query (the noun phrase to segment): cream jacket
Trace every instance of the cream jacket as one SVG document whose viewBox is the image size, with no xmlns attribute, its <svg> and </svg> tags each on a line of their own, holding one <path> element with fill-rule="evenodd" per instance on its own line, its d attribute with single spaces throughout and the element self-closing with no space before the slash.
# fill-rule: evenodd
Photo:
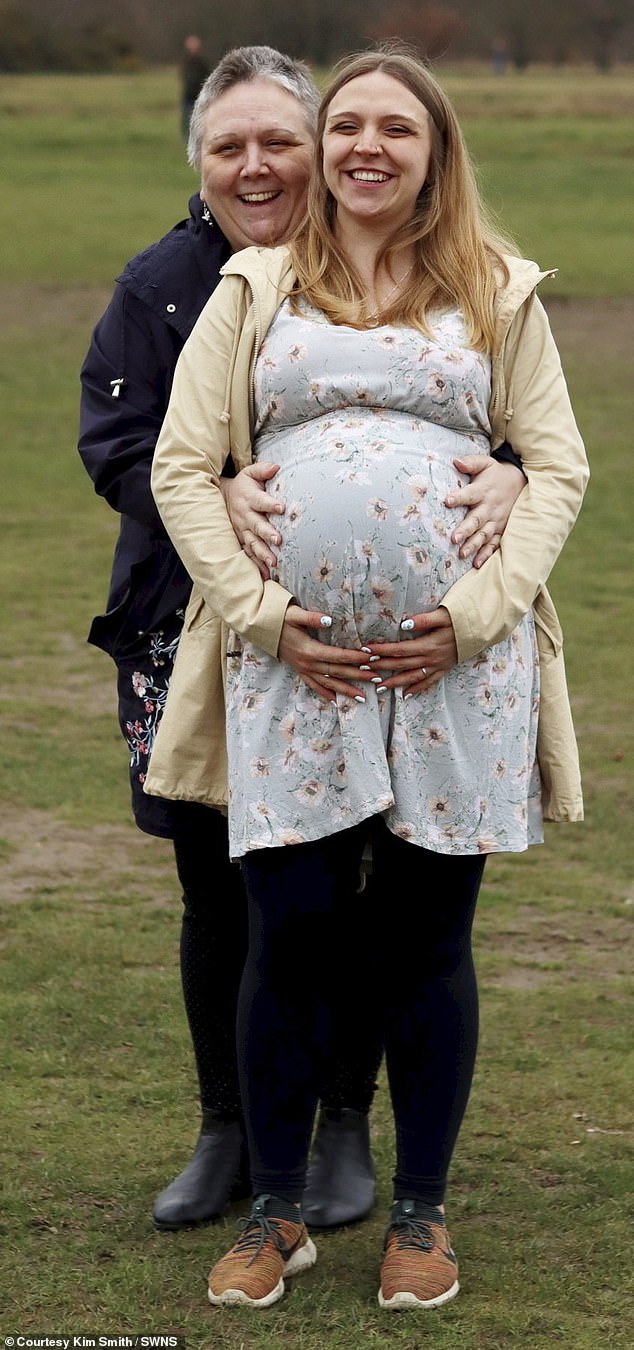
<svg viewBox="0 0 634 1350">
<path fill-rule="evenodd" d="M 178 361 L 170 403 L 155 453 L 151 483 L 161 517 L 194 582 L 166 707 L 152 754 L 145 788 L 150 794 L 222 806 L 227 802 L 224 690 L 225 655 L 229 628 L 275 657 L 290 595 L 278 582 L 263 581 L 256 565 L 243 554 L 230 523 L 218 482 L 229 454 L 237 471 L 252 461 L 255 359 L 273 316 L 294 281 L 286 248 L 270 250 L 250 248 L 233 256 L 223 269 L 223 279 L 203 311 Z M 481 570 L 470 569 L 447 593 L 442 602 L 452 617 L 460 661 L 505 638 L 532 605 L 536 622 L 541 668 L 541 699 L 538 746 L 545 818 L 578 821 L 583 815 L 578 756 L 565 679 L 561 628 L 544 584 L 578 514 L 588 476 L 587 461 L 572 411 L 558 353 L 535 288 L 547 274 L 531 262 L 509 257 L 510 281 L 499 293 L 490 408 L 493 449 L 506 438 L 521 457 L 529 481 L 512 511 L 500 548 Z"/>
</svg>

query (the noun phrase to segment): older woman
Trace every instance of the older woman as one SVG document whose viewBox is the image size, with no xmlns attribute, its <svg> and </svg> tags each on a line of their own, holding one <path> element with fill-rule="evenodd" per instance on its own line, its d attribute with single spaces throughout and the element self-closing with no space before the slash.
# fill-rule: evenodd
<svg viewBox="0 0 634 1350">
<path fill-rule="evenodd" d="M 289 237 L 303 216 L 319 94 L 305 66 L 268 47 L 249 47 L 230 52 L 208 78 L 196 102 L 190 128 L 189 161 L 201 176 L 200 192 L 191 197 L 189 218 L 126 266 L 107 311 L 97 325 L 82 371 L 80 452 L 97 490 L 122 517 L 106 613 L 94 619 L 89 640 L 109 652 L 117 663 L 120 721 L 130 752 L 132 800 L 137 825 L 149 834 L 173 839 L 184 904 L 181 944 L 182 984 L 200 1084 L 203 1123 L 193 1160 L 155 1202 L 154 1215 L 158 1227 L 173 1228 L 217 1218 L 246 1173 L 234 1038 L 237 991 L 246 949 L 245 897 L 238 867 L 229 864 L 226 816 L 193 800 L 166 801 L 142 792 L 163 709 L 192 583 L 160 521 L 149 487 L 152 457 L 167 405 L 177 357 L 232 252 L 248 244 L 275 244 Z M 374 1188 L 367 1120 L 380 1053 L 379 1032 L 366 1023 L 347 1046 L 342 1034 L 340 1057 L 327 1071 L 305 1211 L 316 1227 L 362 1218 L 371 1207 Z M 480 564 L 492 550 L 524 479 L 516 468 L 500 465 L 476 476 L 461 498 L 473 508 L 463 526 L 465 552 Z M 264 573 L 274 562 L 280 532 L 258 511 L 281 512 L 284 503 L 257 490 L 275 469 L 263 463 L 221 483 L 237 530 Z M 353 893 L 346 910 L 352 932 L 358 923 Z M 216 731 L 224 739 L 223 710 L 219 710 Z M 475 473 L 481 461 L 467 461 L 464 467 Z M 233 488 L 245 481 L 242 497 Z"/>
<path fill-rule="evenodd" d="M 159 510 L 196 583 L 171 695 L 172 740 L 166 734 L 155 776 L 178 794 L 191 767 L 179 735 L 188 705 L 183 690 L 214 680 L 220 645 L 226 642 L 230 849 L 242 862 L 250 904 L 250 945 L 240 994 L 239 1044 L 254 1196 L 252 1212 L 237 1243 L 209 1274 L 210 1301 L 264 1308 L 283 1295 L 285 1275 L 306 1270 L 317 1257 L 300 1212 L 306 1160 L 329 1024 L 329 991 L 354 963 L 354 946 L 341 953 L 340 915 L 365 844 L 371 837 L 381 920 L 367 914 L 378 961 L 367 1003 L 381 1003 L 396 1137 L 394 1200 L 386 1232 L 378 1303 L 388 1309 L 437 1307 L 458 1293 L 458 1270 L 443 1211 L 448 1170 L 469 1095 L 477 1042 L 477 990 L 471 950 L 471 928 L 487 853 L 522 850 L 542 840 L 542 816 L 578 820 L 582 814 L 578 764 L 560 653 L 561 635 L 543 584 L 580 507 L 588 470 L 552 336 L 534 291 L 545 273 L 515 256 L 486 222 L 453 109 L 425 67 L 407 55 L 377 51 L 346 62 L 322 102 L 307 222 L 291 248 L 236 256 L 183 351 L 155 460 L 153 484 Z M 461 445 L 486 458 L 508 425 L 528 479 L 498 551 L 479 573 L 465 567 L 451 538 L 455 515 L 447 507 Z M 264 582 L 238 548 L 218 486 L 227 454 L 242 461 L 274 455 L 288 511 L 276 579 Z M 208 764 L 208 793 L 217 790 L 222 766 Z"/>
</svg>

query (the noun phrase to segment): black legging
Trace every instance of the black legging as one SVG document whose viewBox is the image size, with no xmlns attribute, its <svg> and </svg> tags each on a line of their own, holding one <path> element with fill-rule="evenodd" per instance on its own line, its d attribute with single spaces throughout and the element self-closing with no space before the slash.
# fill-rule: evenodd
<svg viewBox="0 0 634 1350">
<path fill-rule="evenodd" d="M 361 971 L 351 927 L 340 920 L 355 877 L 369 822 L 317 842 L 251 852 L 241 861 L 249 898 L 250 945 L 241 985 L 238 1014 L 239 1063 L 255 1194 L 269 1192 L 291 1201 L 301 1200 L 310 1135 L 323 1067 L 330 1053 L 331 992 L 348 988 L 351 1042 L 369 1018 L 379 1015 L 384 1025 L 387 1065 L 396 1126 L 397 1166 L 394 1180 L 395 1196 L 442 1204 L 449 1165 L 469 1096 L 478 1038 L 477 988 L 471 950 L 471 930 L 485 857 L 434 854 L 396 838 L 378 817 L 373 822 L 373 878 L 379 916 L 373 936 L 374 960 Z"/>
<path fill-rule="evenodd" d="M 174 841 L 177 869 L 183 892 L 183 913 L 180 954 L 184 1001 L 193 1044 L 203 1110 L 225 1119 L 239 1119 L 241 1112 L 235 1037 L 238 994 L 247 948 L 247 901 L 239 865 L 229 862 L 227 818 L 218 811 L 192 803 L 179 812 Z M 325 1066 L 321 1095 L 324 1104 L 337 1110 L 347 1106 L 364 1112 L 370 1108 L 382 1052 L 380 1030 L 369 1018 L 360 1036 L 349 1037 L 347 1010 L 342 1008 L 336 1051 Z M 341 909 L 341 922 L 350 932 L 343 942 L 346 947 L 361 928 L 361 914 L 366 908 L 368 891 L 357 897 L 358 872 L 351 876 L 350 890 Z M 373 939 L 366 923 L 363 930 Z"/>
</svg>

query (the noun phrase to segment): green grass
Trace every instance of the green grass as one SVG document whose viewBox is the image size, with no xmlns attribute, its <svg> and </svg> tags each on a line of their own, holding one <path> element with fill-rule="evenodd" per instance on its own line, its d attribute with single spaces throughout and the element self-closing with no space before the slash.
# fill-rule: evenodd
<svg viewBox="0 0 634 1350">
<path fill-rule="evenodd" d="M 177 973 L 178 898 L 169 845 L 139 835 L 128 820 L 125 753 L 116 724 L 112 667 L 83 638 L 105 596 L 116 523 L 92 491 L 75 451 L 79 363 L 113 277 L 127 257 L 179 217 L 192 182 L 178 139 L 174 74 L 163 72 L 138 78 L 2 80 L 3 278 L 0 294 L 0 391 L 3 413 L 3 524 L 0 565 L 3 676 L 0 700 L 0 863 L 3 898 L 0 1064 L 4 1103 L 0 1273 L 3 1337 L 183 1331 L 189 1346 L 215 1350 L 507 1350 L 629 1350 L 634 1340 L 632 1292 L 631 930 L 634 901 L 631 878 L 632 649 L 631 414 L 627 346 L 634 309 L 622 224 L 629 190 L 623 137 L 627 90 L 622 76 L 557 79 L 540 72 L 511 81 L 447 76 L 484 175 L 527 251 L 563 269 L 544 290 L 594 472 L 582 516 L 556 569 L 552 586 L 565 627 L 567 660 L 584 770 L 587 816 L 584 826 L 548 828 L 546 848 L 490 861 L 476 930 L 482 1001 L 482 1041 L 473 1097 L 457 1153 L 449 1198 L 452 1233 L 461 1259 L 463 1292 L 449 1308 L 421 1317 L 389 1317 L 376 1307 L 376 1277 L 392 1162 L 392 1131 L 384 1082 L 372 1118 L 380 1190 L 376 1215 L 359 1230 L 318 1239 L 319 1263 L 268 1315 L 210 1310 L 205 1297 L 205 1273 L 233 1235 L 234 1215 L 214 1229 L 177 1235 L 156 1235 L 149 1221 L 151 1198 L 184 1162 L 196 1129 L 195 1083 Z"/>
</svg>

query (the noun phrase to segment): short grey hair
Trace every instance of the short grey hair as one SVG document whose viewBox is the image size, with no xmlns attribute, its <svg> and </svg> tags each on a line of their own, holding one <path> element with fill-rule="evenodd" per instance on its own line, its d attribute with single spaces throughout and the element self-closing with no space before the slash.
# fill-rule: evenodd
<svg viewBox="0 0 634 1350">
<path fill-rule="evenodd" d="M 314 135 L 320 101 L 320 94 L 307 65 L 271 47 L 260 45 L 234 48 L 225 55 L 207 78 L 201 89 L 194 106 L 191 117 L 187 150 L 188 161 L 193 168 L 200 170 L 202 141 L 208 108 L 222 95 L 234 86 L 260 79 L 270 80 L 294 96 L 302 106 L 308 130 Z"/>
</svg>

